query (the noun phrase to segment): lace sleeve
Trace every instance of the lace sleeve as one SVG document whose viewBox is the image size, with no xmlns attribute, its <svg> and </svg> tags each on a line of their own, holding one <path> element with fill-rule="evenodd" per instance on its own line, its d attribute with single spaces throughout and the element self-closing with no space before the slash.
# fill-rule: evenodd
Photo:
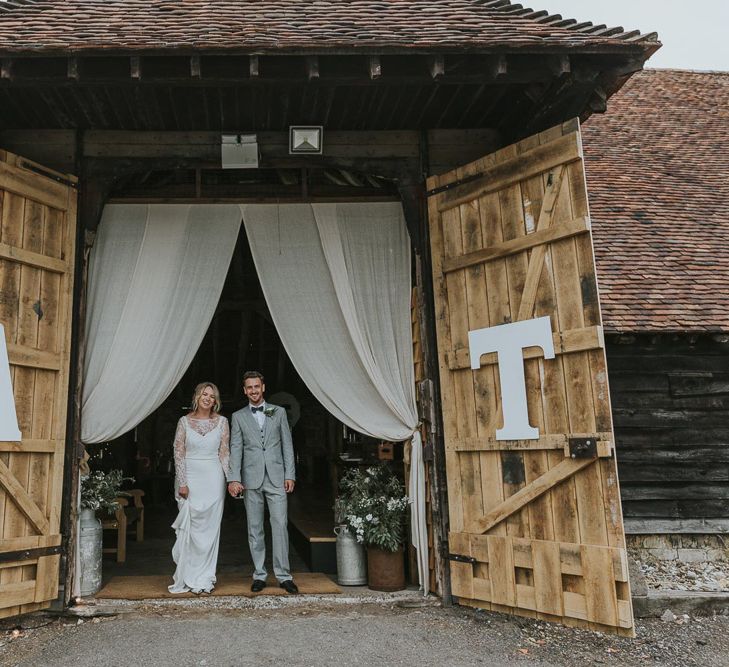
<svg viewBox="0 0 729 667">
<path fill-rule="evenodd" d="M 186 449 L 186 441 L 184 417 L 178 421 L 173 445 L 176 477 L 178 487 L 187 486 L 186 467 L 185 459 Z"/>
<path fill-rule="evenodd" d="M 218 455 L 224 472 L 227 478 L 229 470 L 230 448 L 230 432 L 228 420 L 224 417 L 220 416 L 223 421 L 221 428 L 221 436 Z"/>
</svg>

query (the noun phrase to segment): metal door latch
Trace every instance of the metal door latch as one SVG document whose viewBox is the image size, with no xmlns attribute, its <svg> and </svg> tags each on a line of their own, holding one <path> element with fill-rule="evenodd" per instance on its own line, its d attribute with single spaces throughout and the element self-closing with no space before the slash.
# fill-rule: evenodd
<svg viewBox="0 0 729 667">
<path fill-rule="evenodd" d="M 594 458 L 598 456 L 597 449 L 597 439 L 593 438 L 569 438 L 568 442 L 569 454 L 571 458 L 576 459 Z"/>
</svg>

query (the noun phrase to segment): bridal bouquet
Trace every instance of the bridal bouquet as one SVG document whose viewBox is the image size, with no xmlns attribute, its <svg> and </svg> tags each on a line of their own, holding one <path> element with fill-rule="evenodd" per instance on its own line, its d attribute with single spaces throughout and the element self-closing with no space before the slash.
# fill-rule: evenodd
<svg viewBox="0 0 729 667">
<path fill-rule="evenodd" d="M 340 492 L 335 505 L 335 511 L 337 518 L 361 544 L 393 552 L 398 551 L 405 541 L 404 531 L 408 502 L 403 485 L 386 465 L 368 467 L 364 470 L 357 468 L 348 471 L 340 481 Z"/>
</svg>

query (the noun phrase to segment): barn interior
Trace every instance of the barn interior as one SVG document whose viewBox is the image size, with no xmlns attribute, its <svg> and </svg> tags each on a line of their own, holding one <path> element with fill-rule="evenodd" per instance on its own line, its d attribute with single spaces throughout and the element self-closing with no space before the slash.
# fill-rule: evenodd
<svg viewBox="0 0 729 667">
<path fill-rule="evenodd" d="M 168 398 L 133 430 L 112 441 L 88 446 L 92 469 L 124 471 L 126 489 L 142 489 L 145 518 L 143 542 L 135 541 L 135 525 L 129 524 L 125 555 L 120 556 L 116 548 L 117 530 L 104 531 L 106 554 L 103 571 L 105 582 L 118 575 L 169 575 L 172 571 L 173 522 L 175 518 L 173 438 L 178 419 L 189 411 L 193 389 L 201 381 L 211 381 L 220 388 L 224 417 L 247 405 L 241 379 L 245 370 L 258 370 L 265 376 L 266 400 L 287 409 L 295 450 L 297 486 L 289 501 L 289 523 L 292 571 L 336 572 L 333 504 L 340 477 L 349 467 L 369 465 L 380 460 L 379 442 L 347 428 L 325 410 L 302 381 L 285 350 L 272 319 L 260 285 L 244 226 L 242 224 L 216 311 L 192 363 Z M 162 191 L 184 197 L 189 191 L 200 190 L 207 200 L 250 196 L 254 192 L 264 201 L 290 201 L 305 188 L 311 201 L 339 194 L 339 198 L 389 200 L 397 196 L 388 180 L 337 170 L 250 170 L 206 171 L 201 179 L 194 171 L 149 172 L 113 193 L 111 203 L 151 201 Z M 253 573 L 247 544 L 244 502 L 227 497 L 220 540 L 219 572 Z M 392 447 L 391 468 L 403 477 L 403 452 L 401 444 Z"/>
</svg>

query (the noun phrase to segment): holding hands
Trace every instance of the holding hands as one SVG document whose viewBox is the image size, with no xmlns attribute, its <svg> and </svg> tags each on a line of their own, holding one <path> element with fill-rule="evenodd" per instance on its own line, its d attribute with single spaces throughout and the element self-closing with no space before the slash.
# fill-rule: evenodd
<svg viewBox="0 0 729 667">
<path fill-rule="evenodd" d="M 229 482 L 227 486 L 229 494 L 234 498 L 239 496 L 246 488 L 239 482 L 233 481 Z"/>
</svg>

